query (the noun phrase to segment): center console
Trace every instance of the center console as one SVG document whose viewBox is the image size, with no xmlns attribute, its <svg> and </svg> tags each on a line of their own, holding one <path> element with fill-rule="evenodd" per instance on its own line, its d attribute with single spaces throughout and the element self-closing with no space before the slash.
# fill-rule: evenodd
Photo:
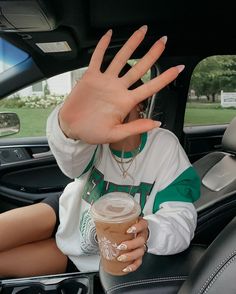
<svg viewBox="0 0 236 294">
<path fill-rule="evenodd" d="M 54 294 L 52 293 L 69 294 L 89 294 L 93 293 L 100 294 L 104 293 L 102 289 L 98 275 L 98 273 L 88 272 L 90 273 L 81 273 L 77 272 L 79 273 L 74 273 L 57 275 L 53 275 L 34 277 L 29 278 L 13 279 L 8 279 L 0 281 L 0 294 L 40 294 L 46 293 Z"/>
</svg>

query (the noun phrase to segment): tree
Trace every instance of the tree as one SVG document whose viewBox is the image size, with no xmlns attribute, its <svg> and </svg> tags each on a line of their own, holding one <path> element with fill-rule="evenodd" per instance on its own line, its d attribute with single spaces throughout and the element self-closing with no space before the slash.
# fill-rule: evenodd
<svg viewBox="0 0 236 294">
<path fill-rule="evenodd" d="M 191 82 L 190 89 L 193 89 L 198 97 L 202 95 L 206 95 L 208 101 L 212 100 L 212 102 L 215 102 L 216 93 L 220 93 L 221 90 L 228 91 L 236 91 L 236 56 L 212 56 L 214 57 L 209 57 L 200 62 L 195 69 L 192 78 Z"/>
<path fill-rule="evenodd" d="M 50 91 L 49 86 L 47 81 L 45 81 L 44 90 L 44 97 L 47 97 L 45 96 L 50 95 Z"/>
</svg>

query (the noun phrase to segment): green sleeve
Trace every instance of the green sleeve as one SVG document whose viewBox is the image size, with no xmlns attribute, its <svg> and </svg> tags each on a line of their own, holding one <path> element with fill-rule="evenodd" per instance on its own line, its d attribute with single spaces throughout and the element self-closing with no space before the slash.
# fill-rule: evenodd
<svg viewBox="0 0 236 294">
<path fill-rule="evenodd" d="M 193 167 L 192 166 L 188 168 L 182 173 L 171 183 L 165 188 L 162 190 L 157 192 L 154 202 L 153 209 L 153 213 L 154 213 L 159 210 L 159 208 L 160 204 L 164 202 L 175 201 L 187 202 L 192 203 L 198 199 L 199 199 L 200 195 L 200 179 Z"/>
</svg>

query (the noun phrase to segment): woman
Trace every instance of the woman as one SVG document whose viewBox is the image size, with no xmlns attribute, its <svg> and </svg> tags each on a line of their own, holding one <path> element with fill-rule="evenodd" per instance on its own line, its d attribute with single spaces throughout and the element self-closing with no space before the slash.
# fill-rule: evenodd
<svg viewBox="0 0 236 294">
<path fill-rule="evenodd" d="M 124 242 L 119 245 L 120 252 L 119 261 L 130 261 L 130 265 L 122 270 L 126 272 L 135 271 L 141 264 L 145 251 L 155 254 L 174 254 L 187 248 L 193 236 L 196 225 L 196 213 L 192 202 L 199 198 L 199 180 L 175 136 L 168 131 L 158 128 L 161 123 L 145 118 L 139 119 L 142 112 L 142 102 L 174 80 L 185 67 L 181 65 L 171 68 L 147 83 L 131 90 L 130 87 L 143 76 L 165 49 L 166 37 L 159 39 L 139 62 L 123 75 L 118 76 L 134 51 L 142 41 L 147 31 L 147 26 L 141 26 L 128 40 L 116 55 L 104 73 L 100 70 L 105 52 L 111 39 L 112 31 L 110 30 L 101 38 L 92 56 L 88 69 L 62 105 L 54 110 L 48 119 L 47 132 L 49 144 L 59 166 L 64 173 L 75 180 L 67 186 L 60 199 L 60 204 L 54 205 L 49 201 L 5 213 L 0 216 L 0 240 L 4 235 L 8 237 L 0 245 L 0 276 L 25 276 L 65 272 L 69 259 L 80 271 L 98 270 L 99 259 L 95 228 L 89 213 L 90 206 L 99 197 L 112 191 L 121 190 L 133 195 L 142 207 L 142 216 L 137 224 L 131 227 L 127 232 L 136 236 L 133 240 Z M 59 218 L 60 223 L 54 240 L 52 235 Z M 127 254 L 122 254 L 122 250 L 129 250 Z M 59 217 L 57 215 L 59 205 Z"/>
</svg>

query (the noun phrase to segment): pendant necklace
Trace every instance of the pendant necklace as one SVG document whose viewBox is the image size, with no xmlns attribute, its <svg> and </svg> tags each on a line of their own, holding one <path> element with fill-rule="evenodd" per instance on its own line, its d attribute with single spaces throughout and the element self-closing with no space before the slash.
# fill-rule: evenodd
<svg viewBox="0 0 236 294">
<path fill-rule="evenodd" d="M 122 149 L 121 158 L 122 159 L 118 159 L 111 151 L 112 156 L 117 164 L 122 174 L 123 178 L 127 178 L 125 177 L 130 176 L 132 179 L 132 177 L 128 172 L 132 165 L 135 159 L 139 153 L 140 151 L 140 146 L 137 151 L 135 153 L 132 158 L 126 161 L 124 161 L 124 149 Z M 128 164 L 129 165 L 125 167 L 126 164 Z"/>
</svg>

